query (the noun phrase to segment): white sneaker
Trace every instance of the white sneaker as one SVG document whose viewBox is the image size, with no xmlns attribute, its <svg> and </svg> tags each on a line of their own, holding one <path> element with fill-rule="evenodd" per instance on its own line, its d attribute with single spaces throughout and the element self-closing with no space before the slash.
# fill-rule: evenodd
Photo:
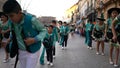
<svg viewBox="0 0 120 68">
<path fill-rule="evenodd" d="M 50 63 L 50 66 L 53 66 L 53 63 Z"/>
<path fill-rule="evenodd" d="M 111 60 L 113 59 L 109 59 L 109 63 L 112 65 L 115 63 Z"/>
<path fill-rule="evenodd" d="M 89 49 L 92 50 L 94 48 L 90 47 Z"/>
<path fill-rule="evenodd" d="M 64 50 L 64 47 L 62 47 L 62 50 Z"/>
<path fill-rule="evenodd" d="M 101 53 L 97 52 L 95 53 L 98 55 Z"/>
<path fill-rule="evenodd" d="M 112 61 L 108 62 L 112 65 L 114 64 Z"/>
<path fill-rule="evenodd" d="M 47 64 L 49 65 L 50 63 L 48 60 Z"/>
<path fill-rule="evenodd" d="M 88 49 L 91 47 L 87 46 Z"/>
<path fill-rule="evenodd" d="M 104 56 L 106 54 L 102 53 L 101 55 Z"/>
<path fill-rule="evenodd" d="M 54 60 L 56 56 L 54 54 L 53 56 Z"/>
<path fill-rule="evenodd" d="M 114 64 L 114 67 L 118 67 L 118 65 L 116 64 Z"/>
<path fill-rule="evenodd" d="M 9 62 L 9 59 L 5 59 L 4 58 L 3 63 L 5 63 Z"/>
</svg>

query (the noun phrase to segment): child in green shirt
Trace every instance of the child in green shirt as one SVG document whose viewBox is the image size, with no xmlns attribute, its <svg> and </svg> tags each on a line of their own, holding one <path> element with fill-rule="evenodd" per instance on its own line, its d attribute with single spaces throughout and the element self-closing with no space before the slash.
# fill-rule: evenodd
<svg viewBox="0 0 120 68">
<path fill-rule="evenodd" d="M 18 56 L 20 67 L 18 68 L 35 68 L 38 60 L 39 59 L 40 51 L 41 43 L 43 40 L 46 34 L 46 30 L 44 26 L 35 16 L 28 14 L 23 13 L 21 7 L 17 1 L 15 0 L 8 0 L 8 2 L 7 0 L 3 6 L 3 11 L 7 14 L 10 19 L 9 22 L 12 29 L 12 31 L 14 31 L 16 38 L 19 50 L 18 48 L 18 50 L 19 54 L 18 52 Z M 23 37 L 24 35 L 24 39 Z"/>
<path fill-rule="evenodd" d="M 112 24 L 112 28 L 113 38 L 112 38 L 114 42 L 119 43 L 117 44 L 118 48 L 116 54 L 116 58 L 114 64 L 115 67 L 119 66 L 118 65 L 119 52 L 120 40 L 120 30 L 119 32 L 120 28 L 120 14 L 113 20 Z M 117 28 L 115 27 L 118 26 Z"/>
<path fill-rule="evenodd" d="M 105 24 L 104 23 L 105 19 L 101 18 L 97 18 L 98 20 L 97 24 L 95 24 L 93 31 L 93 35 L 95 36 L 97 44 L 96 47 L 97 45 L 96 50 L 97 50 L 96 54 L 99 55 L 100 54 L 99 50 L 100 44 L 102 48 L 102 52 L 101 55 L 104 55 L 104 38 L 105 28 Z"/>
<path fill-rule="evenodd" d="M 47 64 L 49 65 L 50 63 L 50 66 L 53 66 L 53 53 L 54 41 L 54 39 L 55 41 L 54 36 L 52 32 L 53 32 L 53 27 L 54 26 L 50 25 L 47 27 L 48 33 L 46 35 L 45 40 L 44 38 L 43 44 L 46 50 L 47 58 Z"/>
<path fill-rule="evenodd" d="M 112 28 L 112 22 L 118 14 L 120 9 L 118 8 L 113 8 L 109 10 L 108 13 L 110 17 L 107 21 L 106 32 L 105 32 L 108 39 L 109 39 L 110 43 L 110 49 L 109 62 L 110 64 L 114 64 L 115 67 L 119 65 L 117 65 L 118 61 L 119 51 L 119 47 L 116 45 L 118 44 L 114 42 L 112 38 L 113 37 Z M 116 58 L 115 56 L 115 61 L 114 63 L 113 59 L 112 55 L 113 57 L 113 51 L 115 47 L 116 52 L 115 50 Z"/>
<path fill-rule="evenodd" d="M 53 27 L 53 32 L 52 32 L 54 36 L 53 49 L 53 58 L 55 58 L 56 48 L 55 49 L 56 43 L 58 40 L 58 34 L 57 21 L 56 20 L 52 20 L 51 24 Z"/>
</svg>

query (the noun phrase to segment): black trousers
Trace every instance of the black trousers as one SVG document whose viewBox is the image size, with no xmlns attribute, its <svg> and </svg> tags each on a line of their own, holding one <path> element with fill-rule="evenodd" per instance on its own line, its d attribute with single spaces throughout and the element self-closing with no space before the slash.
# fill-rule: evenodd
<svg viewBox="0 0 120 68">
<path fill-rule="evenodd" d="M 48 61 L 52 63 L 53 61 L 53 56 L 52 51 L 53 49 L 51 45 L 47 50 L 46 48 L 47 60 Z"/>
<path fill-rule="evenodd" d="M 55 54 L 56 49 L 54 45 L 52 48 L 53 53 L 51 54 L 55 55 Z"/>
<path fill-rule="evenodd" d="M 67 47 L 67 45 L 68 35 L 64 35 L 64 39 L 62 45 L 63 48 L 64 46 Z"/>
<path fill-rule="evenodd" d="M 91 47 L 92 47 L 92 38 L 91 34 L 92 36 L 92 31 L 89 31 L 89 41 L 88 46 Z"/>
</svg>

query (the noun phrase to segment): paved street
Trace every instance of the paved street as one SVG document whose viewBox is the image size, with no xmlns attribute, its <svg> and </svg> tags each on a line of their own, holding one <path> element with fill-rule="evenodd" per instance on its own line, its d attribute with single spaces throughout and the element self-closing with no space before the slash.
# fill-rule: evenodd
<svg viewBox="0 0 120 68">
<path fill-rule="evenodd" d="M 74 37 L 70 37 L 68 41 L 68 48 L 66 50 L 62 50 L 60 46 L 57 46 L 57 51 L 56 58 L 54 60 L 54 66 L 52 68 L 110 68 L 114 68 L 113 65 L 110 65 L 108 59 L 109 48 L 108 44 L 105 44 L 105 56 L 100 55 L 96 55 L 95 46 L 95 42 L 93 42 L 93 45 L 94 49 L 92 50 L 87 49 L 87 48 L 84 43 L 84 37 L 80 37 L 79 35 L 75 35 Z M 13 68 L 14 60 L 15 59 L 11 59 L 10 62 L 7 63 L 3 63 L 2 60 L 4 56 L 4 53 L 3 49 L 0 49 L 0 68 Z M 46 64 L 46 57 L 45 59 L 45 65 L 40 65 L 39 63 L 37 64 L 37 68 L 51 68 L 49 65 Z"/>
</svg>

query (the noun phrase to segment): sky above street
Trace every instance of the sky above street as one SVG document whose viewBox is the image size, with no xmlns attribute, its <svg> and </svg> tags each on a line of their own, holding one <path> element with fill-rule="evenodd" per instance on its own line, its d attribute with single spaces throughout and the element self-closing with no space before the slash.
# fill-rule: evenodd
<svg viewBox="0 0 120 68">
<path fill-rule="evenodd" d="M 28 12 L 33 14 L 37 16 L 37 17 L 42 16 L 53 16 L 58 18 L 62 18 L 60 17 L 64 16 L 64 12 L 69 8 L 76 3 L 77 3 L 78 0 L 16 0 L 21 4 L 22 8 L 23 9 L 28 11 Z"/>
</svg>

